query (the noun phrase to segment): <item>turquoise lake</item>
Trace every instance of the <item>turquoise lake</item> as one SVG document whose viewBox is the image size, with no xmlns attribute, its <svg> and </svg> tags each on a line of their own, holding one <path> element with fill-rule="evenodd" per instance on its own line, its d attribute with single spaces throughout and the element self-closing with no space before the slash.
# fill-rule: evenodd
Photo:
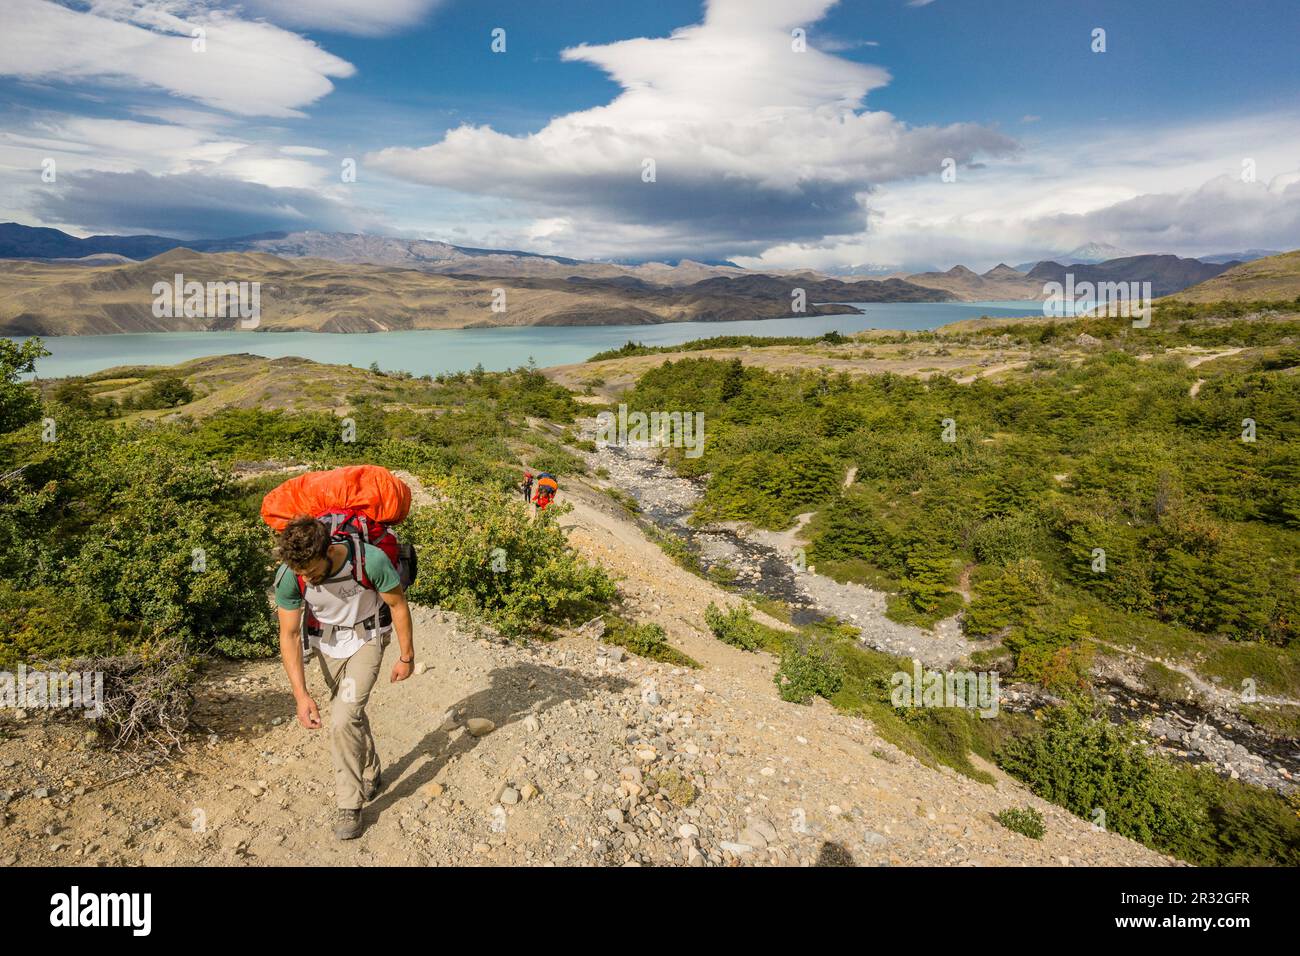
<svg viewBox="0 0 1300 956">
<path fill-rule="evenodd" d="M 527 364 L 530 358 L 543 367 L 584 361 L 593 354 L 634 340 L 649 345 L 668 345 L 719 335 L 814 336 L 835 330 L 845 334 L 869 329 L 928 330 L 956 321 L 987 315 L 993 317 L 1042 315 L 1042 303 L 1031 301 L 924 303 L 853 303 L 866 314 L 722 322 L 696 322 L 644 325 L 431 330 L 356 334 L 331 334 L 307 332 L 185 332 L 49 337 L 43 339 L 50 356 L 38 362 L 37 370 L 42 379 L 87 374 L 120 365 L 171 364 L 208 355 L 250 353 L 268 357 L 299 356 L 326 363 L 367 367 L 375 362 L 385 371 L 405 370 L 417 375 L 472 369 L 479 362 L 488 370 L 502 370 Z"/>
</svg>

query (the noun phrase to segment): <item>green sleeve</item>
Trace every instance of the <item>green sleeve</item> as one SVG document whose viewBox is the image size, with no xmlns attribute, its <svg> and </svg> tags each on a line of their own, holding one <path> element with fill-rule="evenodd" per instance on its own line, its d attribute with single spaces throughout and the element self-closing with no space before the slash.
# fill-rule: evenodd
<svg viewBox="0 0 1300 956">
<path fill-rule="evenodd" d="M 298 584 L 297 576 L 285 565 L 281 563 L 276 576 L 275 599 L 277 607 L 289 610 L 297 610 L 302 608 L 304 603 Z"/>
<path fill-rule="evenodd" d="M 394 565 L 383 551 L 373 545 L 365 544 L 365 566 L 366 576 L 377 591 L 382 592 L 388 592 L 398 589 L 400 585 L 400 577 Z"/>
</svg>

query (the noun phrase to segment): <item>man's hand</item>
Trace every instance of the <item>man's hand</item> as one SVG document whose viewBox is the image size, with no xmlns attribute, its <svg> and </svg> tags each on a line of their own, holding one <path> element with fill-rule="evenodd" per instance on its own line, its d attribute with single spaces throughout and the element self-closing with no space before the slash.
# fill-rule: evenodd
<svg viewBox="0 0 1300 956">
<path fill-rule="evenodd" d="M 380 596 L 391 612 L 392 624 L 399 646 L 398 659 L 391 672 L 390 683 L 395 683 L 408 679 L 413 674 L 415 654 L 413 639 L 413 625 L 409 607 L 403 589 L 400 585 L 387 592 L 380 592 Z"/>
<path fill-rule="evenodd" d="M 392 671 L 389 683 L 393 683 L 405 680 L 412 675 L 414 666 L 413 662 L 404 662 L 399 659 L 394 665 Z"/>
<path fill-rule="evenodd" d="M 311 730 L 321 728 L 322 724 L 317 704 L 311 696 L 305 694 L 297 699 L 297 717 L 300 724 L 303 728 Z"/>
</svg>

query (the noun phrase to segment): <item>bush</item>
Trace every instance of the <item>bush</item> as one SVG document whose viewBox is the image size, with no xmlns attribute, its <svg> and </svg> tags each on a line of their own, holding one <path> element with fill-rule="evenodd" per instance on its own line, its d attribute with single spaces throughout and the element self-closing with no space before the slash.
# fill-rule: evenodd
<svg viewBox="0 0 1300 956">
<path fill-rule="evenodd" d="M 138 401 L 138 407 L 145 409 L 164 409 L 186 404 L 194 400 L 194 391 L 180 376 L 166 375 L 153 380 Z"/>
<path fill-rule="evenodd" d="M 804 636 L 790 641 L 782 651 L 778 670 L 774 678 L 782 700 L 808 705 L 816 695 L 829 700 L 844 685 L 845 669 L 829 640 Z"/>
<path fill-rule="evenodd" d="M 1035 515 L 1021 512 L 993 517 L 981 522 L 975 529 L 973 541 L 974 554 L 982 562 L 997 565 L 1006 565 L 1016 561 L 1031 558 L 1040 541 L 1043 530 L 1042 524 Z"/>
<path fill-rule="evenodd" d="M 1194 837 L 1206 823 L 1206 810 L 1181 787 L 1171 763 L 1149 752 L 1139 733 L 1128 725 L 1115 725 L 1095 718 L 1079 704 L 1069 704 L 1047 712 L 1041 731 L 1011 740 L 997 751 L 998 762 L 1005 770 L 1025 782 L 1036 795 L 1060 805 L 1091 821 L 1097 808 L 1104 811 L 1106 828 L 1151 846 L 1165 846 Z"/>
<path fill-rule="evenodd" d="M 906 560 L 906 575 L 900 582 L 900 592 L 913 610 L 925 615 L 932 615 L 941 610 L 952 593 L 948 587 L 951 571 L 951 564 L 941 548 L 919 541 L 910 548 Z"/>
<path fill-rule="evenodd" d="M 717 639 L 744 650 L 753 651 L 761 649 L 765 643 L 763 634 L 758 623 L 754 621 L 748 608 L 741 606 L 722 611 L 711 601 L 705 610 L 705 622 Z"/>
<path fill-rule="evenodd" d="M 34 458 L 21 476 L 8 482 L 0 509 L 0 573 L 14 581 L 38 575 L 51 582 L 30 595 L 35 602 L 29 612 L 0 622 L 0 643 L 9 655 L 53 652 L 74 654 L 130 646 L 125 642 L 180 638 L 193 651 L 215 650 L 234 656 L 257 656 L 274 652 L 275 636 L 266 596 L 270 559 L 267 530 L 238 511 L 235 487 L 226 475 L 173 442 L 170 428 L 117 428 L 103 422 L 74 417 L 60 427 L 58 440 L 42 449 L 43 458 Z M 86 614 L 86 625 L 79 636 L 71 611 Z"/>
<path fill-rule="evenodd" d="M 1045 827 L 1042 815 L 1035 808 L 1027 807 L 1023 809 L 1015 808 L 1009 808 L 997 813 L 996 818 L 1001 825 L 1010 830 L 1022 834 L 1032 839 L 1041 840 L 1045 833 Z"/>
<path fill-rule="evenodd" d="M 694 659 L 672 647 L 668 642 L 663 627 L 653 622 L 636 624 L 612 612 L 603 616 L 605 628 L 600 640 L 606 643 L 620 646 L 642 657 L 653 660 L 696 669 L 701 665 Z"/>
<path fill-rule="evenodd" d="M 165 753 L 180 745 L 193 707 L 192 685 L 197 675 L 197 660 L 179 640 L 169 639 L 143 646 L 133 653 L 107 657 L 80 658 L 67 663 L 63 670 L 103 674 L 102 696 L 99 701 L 103 711 L 97 727 L 101 741 L 116 750 L 149 746 Z"/>
<path fill-rule="evenodd" d="M 1035 561 L 1017 561 L 1009 564 L 998 574 L 983 577 L 977 584 L 976 592 L 964 614 L 964 630 L 969 636 L 988 636 L 1023 622 L 1035 607 L 1042 605 L 1047 600 L 1049 581 L 1041 567 Z"/>
<path fill-rule="evenodd" d="M 33 372 L 37 358 L 48 355 L 39 339 L 33 338 L 20 344 L 10 339 L 0 338 L 0 434 L 14 430 L 36 420 L 40 415 L 40 395 L 34 387 L 19 380 L 19 376 Z"/>
<path fill-rule="evenodd" d="M 89 655 L 112 655 L 126 652 L 141 640 L 140 628 L 117 618 L 102 603 L 80 599 L 76 595 L 44 585 L 29 589 L 20 589 L 8 581 L 0 580 L 0 670 L 15 670 L 19 664 Z"/>
<path fill-rule="evenodd" d="M 613 583 L 600 568 L 584 562 L 569 545 L 555 518 L 564 506 L 553 506 L 533 521 L 514 495 L 448 478 L 438 484 L 444 499 L 436 505 L 415 509 L 399 531 L 420 550 L 420 574 L 410 591 L 410 598 L 481 616 L 509 637 L 543 631 L 549 625 L 571 623 L 604 608 L 617 594 Z"/>
<path fill-rule="evenodd" d="M 1084 616 L 1076 613 L 1063 623 L 1056 620 L 1045 622 L 1035 613 L 1030 622 L 1023 627 L 1013 629 L 1004 642 L 1015 656 L 1015 676 L 1020 679 L 1037 682 L 1051 690 L 1080 689 L 1089 685 L 1089 670 L 1094 651 L 1089 620 Z"/>
</svg>

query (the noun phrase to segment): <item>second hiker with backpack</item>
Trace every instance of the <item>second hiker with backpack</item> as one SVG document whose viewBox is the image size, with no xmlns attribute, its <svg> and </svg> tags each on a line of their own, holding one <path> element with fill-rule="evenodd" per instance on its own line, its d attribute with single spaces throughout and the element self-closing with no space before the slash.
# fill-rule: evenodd
<svg viewBox="0 0 1300 956">
<path fill-rule="evenodd" d="M 538 512 L 544 511 L 553 501 L 558 489 L 558 483 L 554 476 L 545 472 L 537 477 L 537 491 L 532 503 L 536 506 Z"/>
<path fill-rule="evenodd" d="M 279 616 L 281 655 L 297 705 L 298 722 L 308 730 L 322 727 L 319 708 L 305 685 L 304 648 L 315 654 L 331 696 L 330 739 L 338 811 L 333 832 L 336 839 L 351 839 L 361 834 L 361 804 L 374 799 L 383 787 L 381 763 L 365 708 L 380 674 L 383 656 L 394 632 L 400 653 L 391 670 L 390 682 L 403 681 L 412 675 L 414 664 L 413 626 L 404 590 L 415 577 L 415 550 L 399 542 L 389 526 L 405 518 L 410 506 L 410 490 L 386 469 L 373 466 L 353 466 L 297 476 L 268 494 L 262 506 L 262 518 L 278 532 L 276 554 L 282 563 L 276 575 L 275 598 Z"/>
</svg>

